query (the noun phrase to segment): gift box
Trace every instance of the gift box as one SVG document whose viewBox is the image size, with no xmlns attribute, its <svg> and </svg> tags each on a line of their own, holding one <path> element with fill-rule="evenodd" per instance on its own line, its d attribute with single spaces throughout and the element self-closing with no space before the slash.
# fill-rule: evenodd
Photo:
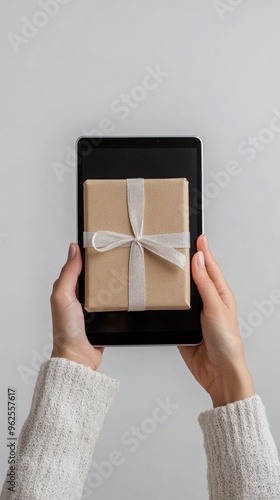
<svg viewBox="0 0 280 500">
<path fill-rule="evenodd" d="M 188 183 L 187 178 L 149 179 L 138 179 L 104 180 L 88 180 L 84 182 L 84 227 L 85 269 L 85 301 L 84 308 L 89 312 L 126 310 L 131 311 L 183 309 L 190 309 L 190 268 L 189 249 L 190 245 Z"/>
</svg>

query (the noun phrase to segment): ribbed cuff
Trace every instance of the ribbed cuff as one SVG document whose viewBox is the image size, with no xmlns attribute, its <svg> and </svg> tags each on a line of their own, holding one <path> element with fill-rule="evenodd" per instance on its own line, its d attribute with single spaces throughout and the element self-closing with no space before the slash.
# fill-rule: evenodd
<svg viewBox="0 0 280 500">
<path fill-rule="evenodd" d="M 198 420 L 203 433 L 208 466 L 208 478 L 210 499 L 260 499 L 280 499 L 280 468 L 277 450 L 270 431 L 264 406 L 259 396 L 255 395 L 246 399 L 207 411 L 199 415 Z"/>
</svg>

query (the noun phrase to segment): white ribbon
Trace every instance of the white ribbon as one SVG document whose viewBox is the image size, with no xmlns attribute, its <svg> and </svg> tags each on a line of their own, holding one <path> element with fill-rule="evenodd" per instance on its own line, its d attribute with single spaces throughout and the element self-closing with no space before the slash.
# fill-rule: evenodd
<svg viewBox="0 0 280 500">
<path fill-rule="evenodd" d="M 151 235 L 143 235 L 144 199 L 144 179 L 140 178 L 127 179 L 127 194 L 128 212 L 133 234 L 129 235 L 109 231 L 83 232 L 83 244 L 84 248 L 91 247 L 100 252 L 105 252 L 118 247 L 130 247 L 129 268 L 129 281 L 128 285 L 129 293 L 129 304 L 128 311 L 141 311 L 145 310 L 145 300 L 146 296 L 145 285 L 145 277 L 144 248 L 183 269 L 185 269 L 186 261 L 185 255 L 175 249 L 178 248 L 190 248 L 190 233 L 186 232 Z"/>
</svg>

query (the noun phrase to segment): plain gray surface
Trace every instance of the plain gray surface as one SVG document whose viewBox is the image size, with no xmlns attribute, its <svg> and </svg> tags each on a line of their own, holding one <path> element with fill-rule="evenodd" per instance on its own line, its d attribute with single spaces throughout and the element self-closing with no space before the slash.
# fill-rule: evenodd
<svg viewBox="0 0 280 500">
<path fill-rule="evenodd" d="M 42 17 L 40 2 L 15 0 L 1 4 L 1 130 L 0 243 L 1 269 L 1 388 L 0 437 L 1 443 L 0 478 L 2 484 L 7 466 L 7 386 L 16 386 L 18 393 L 18 421 L 20 429 L 29 411 L 38 365 L 49 355 L 51 347 L 51 322 L 49 298 L 53 284 L 67 255 L 68 243 L 76 239 L 75 162 L 72 154 L 77 137 L 109 126 L 106 118 L 111 119 L 109 135 L 199 135 L 204 143 L 205 229 L 213 251 L 236 297 L 248 364 L 254 378 L 256 390 L 264 400 L 275 441 L 280 446 L 278 381 L 280 376 L 279 351 L 280 304 L 267 304 L 265 313 L 257 312 L 261 301 L 270 300 L 272 291 L 280 289 L 279 229 L 280 87 L 279 53 L 280 39 L 279 23 L 280 5 L 277 0 L 270 0 L 269 5 L 258 0 L 216 2 L 207 0 L 149 0 L 63 1 Z M 135 499 L 149 498 L 207 500 L 206 465 L 201 432 L 197 422 L 197 414 L 212 407 L 209 398 L 187 372 L 175 347 L 107 348 L 99 371 L 119 379 L 121 383 L 120 393 L 106 420 L 94 457 L 97 464 L 107 460 L 114 449 L 120 451 L 122 459 L 96 489 L 96 467 L 91 467 L 84 498 L 106 500 L 110 498 Z M 156 429 L 150 419 L 159 401 L 168 399 L 178 406 Z M 148 69 L 158 67 L 166 74 L 155 88 L 147 90 L 146 95 L 140 89 Z M 151 433 L 133 447 L 127 443 L 133 426 L 141 426 Z M 132 96 L 132 109 L 118 110 L 123 93 Z M 46 26 L 32 28 L 25 19 Z M 236 175 L 225 173 L 231 166 Z"/>
</svg>

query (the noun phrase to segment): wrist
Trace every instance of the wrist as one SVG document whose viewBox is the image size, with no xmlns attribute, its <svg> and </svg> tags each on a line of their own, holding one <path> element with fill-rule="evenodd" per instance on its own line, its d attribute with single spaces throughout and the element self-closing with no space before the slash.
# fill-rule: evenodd
<svg viewBox="0 0 280 500">
<path fill-rule="evenodd" d="M 231 373 L 222 376 L 218 378 L 213 389 L 209 393 L 211 397 L 214 408 L 227 405 L 227 404 L 242 400 L 255 394 L 254 386 L 252 378 L 247 368 L 243 368 L 242 370 L 235 370 Z"/>
</svg>

